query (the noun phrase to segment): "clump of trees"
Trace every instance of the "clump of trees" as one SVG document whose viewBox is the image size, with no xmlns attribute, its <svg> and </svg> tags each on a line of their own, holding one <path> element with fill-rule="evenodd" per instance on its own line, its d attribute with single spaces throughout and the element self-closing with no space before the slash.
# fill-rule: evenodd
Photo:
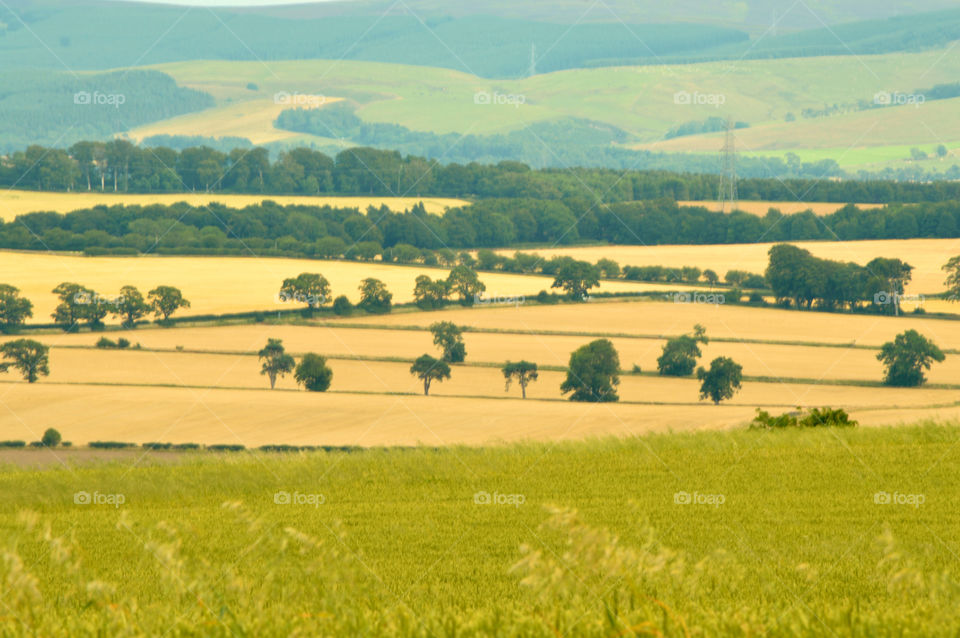
<svg viewBox="0 0 960 638">
<path fill-rule="evenodd" d="M 600 285 L 600 271 L 598 267 L 585 261 L 569 259 L 564 261 L 557 271 L 551 287 L 563 289 L 574 301 L 584 301 L 591 289 Z"/>
<path fill-rule="evenodd" d="M 936 344 L 919 333 L 915 330 L 911 329 L 896 336 L 894 341 L 885 343 L 877 357 L 885 367 L 884 383 L 889 386 L 906 387 L 916 387 L 922 385 L 926 380 L 924 371 L 929 370 L 934 362 L 941 362 L 945 360 L 945 354 Z"/>
<path fill-rule="evenodd" d="M 25 322 L 29 318 L 33 316 L 33 306 L 32 302 L 21 296 L 18 288 L 8 284 L 0 284 L 0 332 L 9 333 L 17 331 Z"/>
<path fill-rule="evenodd" d="M 789 244 L 779 244 L 771 248 L 765 277 L 780 304 L 808 310 L 814 306 L 827 310 L 844 309 L 856 310 L 866 307 L 888 314 L 900 314 L 900 301 L 906 284 L 910 281 L 913 267 L 897 259 L 877 257 L 865 266 L 814 257 L 809 251 Z"/>
<path fill-rule="evenodd" d="M 778 429 L 798 427 L 854 427 L 858 425 L 857 421 L 853 420 L 845 410 L 824 407 L 810 409 L 805 415 L 799 407 L 796 412 L 789 412 L 776 416 L 758 408 L 757 413 L 750 425 L 750 429 Z"/>
<path fill-rule="evenodd" d="M 697 378 L 701 381 L 700 394 L 701 399 L 710 399 L 716 405 L 724 400 L 732 398 L 741 387 L 742 377 L 742 367 L 731 359 L 727 357 L 718 357 L 711 362 L 709 370 L 701 367 L 697 371 Z"/>
<path fill-rule="evenodd" d="M 385 283 L 378 279 L 372 278 L 366 278 L 361 283 L 359 287 L 361 296 L 358 307 L 370 314 L 388 314 L 392 309 L 392 300 L 393 296 L 386 287 Z"/>
<path fill-rule="evenodd" d="M 416 305 L 422 309 L 427 310 L 439 309 L 447 304 L 451 295 L 456 294 L 458 302 L 464 306 L 471 306 L 475 304 L 486 288 L 476 271 L 465 263 L 461 263 L 453 268 L 445 279 L 433 279 L 426 275 L 419 275 L 416 279 L 413 293 Z"/>
<path fill-rule="evenodd" d="M 304 304 L 309 312 L 326 304 L 331 292 L 330 284 L 324 276 L 318 273 L 302 273 L 293 278 L 288 278 L 283 281 L 279 293 L 279 301 L 283 303 L 292 302 Z"/>
<path fill-rule="evenodd" d="M 436 322 L 431 325 L 429 329 L 433 337 L 433 343 L 440 348 L 442 355 L 442 360 L 449 363 L 460 363 L 464 361 L 466 356 L 465 344 L 463 338 L 463 329 L 452 322 L 445 321 L 443 322 Z"/>
<path fill-rule="evenodd" d="M 585 402 L 614 402 L 620 400 L 616 390 L 620 382 L 619 374 L 620 370 L 619 356 L 611 341 L 605 339 L 598 339 L 579 348 L 571 354 L 566 377 L 560 387 L 563 394 L 571 393 L 570 400 Z"/>
<path fill-rule="evenodd" d="M 51 291 L 59 298 L 59 302 L 51 316 L 58 325 L 66 332 L 76 332 L 83 323 L 94 330 L 103 328 L 103 319 L 109 314 L 120 318 L 124 327 L 133 328 L 149 311 L 153 312 L 159 324 L 169 323 L 171 316 L 180 309 L 190 307 L 190 303 L 178 288 L 167 285 L 162 285 L 150 290 L 146 301 L 136 286 L 128 285 L 122 287 L 119 295 L 112 297 L 105 296 L 92 289 L 73 282 L 62 282 Z"/>
<path fill-rule="evenodd" d="M 332 382 L 333 372 L 327 364 L 326 358 L 316 353 L 306 353 L 296 367 L 294 374 L 295 381 L 309 392 L 324 392 L 328 390 Z"/>
<path fill-rule="evenodd" d="M 699 344 L 706 345 L 709 341 L 705 329 L 702 325 L 696 324 L 692 335 L 683 335 L 668 340 L 663 347 L 662 353 L 657 362 L 659 374 L 663 376 L 689 376 L 693 374 L 698 360 L 702 355 Z"/>
</svg>

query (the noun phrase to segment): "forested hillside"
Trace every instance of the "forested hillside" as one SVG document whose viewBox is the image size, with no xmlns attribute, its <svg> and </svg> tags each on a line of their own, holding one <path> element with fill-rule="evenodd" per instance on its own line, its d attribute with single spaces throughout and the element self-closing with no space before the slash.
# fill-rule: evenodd
<svg viewBox="0 0 960 638">
<path fill-rule="evenodd" d="M 73 74 L 65 71 L 11 70 L 6 66 L 0 72 L 0 153 L 22 149 L 31 144 L 66 146 L 79 140 L 108 138 L 142 124 L 208 108 L 214 105 L 214 98 L 202 92 L 177 86 L 176 82 L 167 75 L 157 71 L 139 70 L 93 74 Z"/>
</svg>

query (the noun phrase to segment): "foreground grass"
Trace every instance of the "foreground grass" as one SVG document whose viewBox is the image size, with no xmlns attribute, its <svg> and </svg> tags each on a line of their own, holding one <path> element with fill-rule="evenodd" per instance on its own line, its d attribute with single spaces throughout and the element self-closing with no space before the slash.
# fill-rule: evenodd
<svg viewBox="0 0 960 638">
<path fill-rule="evenodd" d="M 290 455 L 184 456 L 180 464 L 122 463 L 35 472 L 11 469 L 0 475 L 0 633 L 11 635 L 225 635 L 666 635 L 957 635 L 960 592 L 957 585 L 960 478 L 956 473 L 960 428 L 928 425 L 900 429 L 709 433 L 576 443 Z M 86 494 L 115 503 L 77 504 Z M 903 503 L 883 504 L 885 492 Z"/>
</svg>

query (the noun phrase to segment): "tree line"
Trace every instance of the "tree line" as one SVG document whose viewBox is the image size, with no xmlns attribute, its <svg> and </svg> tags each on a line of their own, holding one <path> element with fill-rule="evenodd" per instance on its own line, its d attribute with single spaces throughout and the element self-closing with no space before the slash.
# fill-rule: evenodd
<svg viewBox="0 0 960 638">
<path fill-rule="evenodd" d="M 913 267 L 899 259 L 877 257 L 864 266 L 851 262 L 843 262 L 815 257 L 807 250 L 788 244 L 780 244 L 771 248 L 765 277 L 779 304 L 793 306 L 800 309 L 809 309 L 815 306 L 827 310 L 858 310 L 868 307 L 887 314 L 899 314 L 905 287 L 911 280 Z"/>
<path fill-rule="evenodd" d="M 869 211 L 850 206 L 820 218 L 809 211 L 785 215 L 773 210 L 763 217 L 740 212 L 725 214 L 694 206 L 680 206 L 666 199 L 599 206 L 576 200 L 561 201 L 523 198 L 482 200 L 472 205 L 450 209 L 443 215 L 430 215 L 420 203 L 403 212 L 371 207 L 364 213 L 357 209 L 298 205 L 281 206 L 269 200 L 240 209 L 217 204 L 196 207 L 183 203 L 168 205 L 102 206 L 66 213 L 40 212 L 24 214 L 0 224 L 0 248 L 22 250 L 83 251 L 91 255 L 140 253 L 280 256 L 327 259 L 381 260 L 388 262 L 436 264 L 446 262 L 455 251 L 478 248 L 504 248 L 521 244 L 558 246 L 589 242 L 625 245 L 692 245 L 776 242 L 960 237 L 960 202 L 897 204 Z"/>
<path fill-rule="evenodd" d="M 59 302 L 51 316 L 55 324 L 67 332 L 76 332 L 84 325 L 95 331 L 101 329 L 108 314 L 121 320 L 121 326 L 132 329 L 151 311 L 159 324 L 168 324 L 172 315 L 180 309 L 190 307 L 190 303 L 177 287 L 162 284 L 149 291 L 146 298 L 134 285 L 123 286 L 117 296 L 107 296 L 83 285 L 71 282 L 62 282 L 51 291 L 58 297 Z M 0 332 L 9 333 L 18 331 L 33 314 L 33 302 L 22 296 L 19 289 L 9 284 L 0 284 Z"/>
<path fill-rule="evenodd" d="M 35 190 L 161 193 L 193 191 L 268 194 L 414 196 L 560 199 L 579 197 L 593 204 L 599 196 L 605 202 L 629 202 L 664 197 L 676 200 L 713 200 L 719 191 L 719 176 L 703 173 L 597 168 L 533 168 L 519 161 L 452 163 L 444 164 L 415 155 L 404 155 L 396 151 L 360 147 L 343 150 L 332 156 L 310 148 L 295 148 L 280 153 L 272 160 L 266 148 L 235 148 L 227 152 L 200 145 L 177 150 L 162 146 L 141 148 L 122 138 L 109 141 L 80 141 L 65 149 L 34 145 L 0 158 L 0 186 Z M 741 179 L 737 186 L 743 200 L 795 201 L 799 192 L 808 201 L 889 203 L 894 202 L 936 202 L 960 199 L 960 183 L 948 181 L 920 182 L 884 180 L 824 180 L 819 172 L 818 177 L 781 179 L 760 177 Z"/>
</svg>

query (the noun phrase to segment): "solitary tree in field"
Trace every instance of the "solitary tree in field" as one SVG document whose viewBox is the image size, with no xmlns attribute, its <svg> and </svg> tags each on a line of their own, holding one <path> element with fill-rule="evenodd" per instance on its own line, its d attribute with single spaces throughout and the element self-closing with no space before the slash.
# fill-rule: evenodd
<svg viewBox="0 0 960 638">
<path fill-rule="evenodd" d="M 113 314 L 122 318 L 122 324 L 126 327 L 135 327 L 137 321 L 147 314 L 150 308 L 137 288 L 131 285 L 127 285 L 122 287 L 118 298 L 113 306 L 112 313 Z"/>
<path fill-rule="evenodd" d="M 571 259 L 560 266 L 556 273 L 552 288 L 560 288 L 569 294 L 571 298 L 577 301 L 583 301 L 590 289 L 599 285 L 600 270 L 591 263 Z"/>
<path fill-rule="evenodd" d="M 166 322 L 172 314 L 181 308 L 188 308 L 191 306 L 190 302 L 183 297 L 182 292 L 177 288 L 172 286 L 162 285 L 155 288 L 148 293 L 148 298 L 152 309 L 156 317 L 162 317 L 162 321 Z"/>
<path fill-rule="evenodd" d="M 712 287 L 716 285 L 719 281 L 719 276 L 714 270 L 710 269 L 704 270 L 702 275 L 704 280 Z"/>
<path fill-rule="evenodd" d="M 425 396 L 429 395 L 429 391 L 432 381 L 440 382 L 451 377 L 451 371 L 449 365 L 443 360 L 434 358 L 428 354 L 424 354 L 418 358 L 410 368 L 411 374 L 415 375 L 423 382 L 424 392 Z"/>
<path fill-rule="evenodd" d="M 461 264 L 452 269 L 446 281 L 449 293 L 457 293 L 461 305 L 468 306 L 473 305 L 477 297 L 486 290 L 486 286 L 481 282 L 477 273 L 468 266 Z"/>
<path fill-rule="evenodd" d="M 0 332 L 11 332 L 22 326 L 27 319 L 33 316 L 33 304 L 28 299 L 21 297 L 19 289 L 8 284 L 0 284 Z"/>
<path fill-rule="evenodd" d="M 661 355 L 657 360 L 660 376 L 688 376 L 693 374 L 698 358 L 703 355 L 699 347 L 699 343 L 708 344 L 708 339 L 705 334 L 705 328 L 698 323 L 694 328 L 694 335 L 684 335 L 668 340 L 664 347 Z"/>
<path fill-rule="evenodd" d="M 62 437 L 58 430 L 53 428 L 49 428 L 44 431 L 41 441 L 42 445 L 46 447 L 56 447 L 62 442 Z"/>
<path fill-rule="evenodd" d="M 362 282 L 359 288 L 361 294 L 361 298 L 358 306 L 370 314 L 386 314 L 390 312 L 392 308 L 392 299 L 393 295 L 388 290 L 385 284 L 381 280 L 373 278 L 366 278 Z"/>
<path fill-rule="evenodd" d="M 48 347 L 34 340 L 26 339 L 13 340 L 0 345 L 0 353 L 5 361 L 0 364 L 0 372 L 6 372 L 12 366 L 20 371 L 24 379 L 30 383 L 36 382 L 40 376 L 49 376 L 49 368 Z"/>
<path fill-rule="evenodd" d="M 581 347 L 571 355 L 566 379 L 561 385 L 561 393 L 573 392 L 569 400 L 587 402 L 613 402 L 619 399 L 615 389 L 620 383 L 619 375 L 620 365 L 618 353 L 611 342 L 606 339 L 599 339 Z"/>
<path fill-rule="evenodd" d="M 280 300 L 284 302 L 293 301 L 304 304 L 311 310 L 319 308 L 326 303 L 331 293 L 331 288 L 327 279 L 319 273 L 301 273 L 297 277 L 285 279 L 282 283 L 280 291 Z"/>
<path fill-rule="evenodd" d="M 522 391 L 522 398 L 526 399 L 526 389 L 529 383 L 538 380 L 538 367 L 536 363 L 528 362 L 524 360 L 515 363 L 508 361 L 501 370 L 506 380 L 506 384 L 505 391 L 509 391 L 512 381 L 516 380 Z"/>
<path fill-rule="evenodd" d="M 904 387 L 913 387 L 922 385 L 926 380 L 923 370 L 929 370 L 933 362 L 943 362 L 946 356 L 939 347 L 916 331 L 911 329 L 895 337 L 895 341 L 884 344 L 877 358 L 882 362 L 886 369 L 884 380 L 885 385 Z"/>
<path fill-rule="evenodd" d="M 466 353 L 465 346 L 462 335 L 462 329 L 453 323 L 446 321 L 433 323 L 429 328 L 433 336 L 433 343 L 442 350 L 442 359 L 447 362 L 452 363 L 459 363 L 465 360 Z"/>
<path fill-rule="evenodd" d="M 332 379 L 333 373 L 327 364 L 325 358 L 319 354 L 309 353 L 305 355 L 297 366 L 294 373 L 294 377 L 298 384 L 303 385 L 306 390 L 313 392 L 324 392 L 330 387 Z"/>
<path fill-rule="evenodd" d="M 732 398 L 736 391 L 741 388 L 742 376 L 742 367 L 731 359 L 726 357 L 718 357 L 711 362 L 709 371 L 701 367 L 697 371 L 697 377 L 701 382 L 700 399 L 709 398 L 716 404 L 727 399 Z"/>
<path fill-rule="evenodd" d="M 293 357 L 285 352 L 281 339 L 268 339 L 267 345 L 258 353 L 259 359 L 263 362 L 261 374 L 269 376 L 271 389 L 274 389 L 276 380 L 279 375 L 281 377 L 294 370 L 295 362 Z"/>
</svg>

